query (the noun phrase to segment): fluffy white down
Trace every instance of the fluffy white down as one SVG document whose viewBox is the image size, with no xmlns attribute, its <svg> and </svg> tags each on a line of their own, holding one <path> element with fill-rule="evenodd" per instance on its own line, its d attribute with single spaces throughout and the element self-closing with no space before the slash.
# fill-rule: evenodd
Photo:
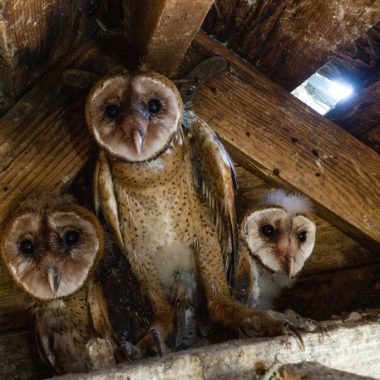
<svg viewBox="0 0 380 380">
<path fill-rule="evenodd" d="M 277 205 L 281 207 L 286 210 L 289 214 L 293 215 L 300 214 L 306 214 L 312 211 L 312 204 L 309 199 L 300 194 L 292 193 L 288 193 L 281 189 L 274 191 L 270 192 L 260 203 L 262 205 Z"/>
</svg>

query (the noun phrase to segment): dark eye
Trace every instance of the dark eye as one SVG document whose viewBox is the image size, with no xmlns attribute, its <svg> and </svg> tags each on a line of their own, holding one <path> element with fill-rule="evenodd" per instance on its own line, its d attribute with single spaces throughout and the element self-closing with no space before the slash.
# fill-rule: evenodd
<svg viewBox="0 0 380 380">
<path fill-rule="evenodd" d="M 73 245 L 78 242 L 79 238 L 80 235 L 78 231 L 72 230 L 68 230 L 64 235 L 64 240 L 65 244 L 70 246 Z"/>
<path fill-rule="evenodd" d="M 275 230 L 273 226 L 269 224 L 267 224 L 263 226 L 262 225 L 261 230 L 262 232 L 265 236 L 270 237 L 274 237 L 275 235 Z"/>
<path fill-rule="evenodd" d="M 148 103 L 148 111 L 152 114 L 157 114 L 162 108 L 162 104 L 160 100 L 155 98 L 151 99 L 150 99 Z"/>
<path fill-rule="evenodd" d="M 25 239 L 23 239 L 20 243 L 19 248 L 22 253 L 27 255 L 31 255 L 34 253 L 35 249 L 34 243 L 31 239 L 27 238 Z"/>
<path fill-rule="evenodd" d="M 119 106 L 115 104 L 108 104 L 105 110 L 107 116 L 112 119 L 116 119 L 118 117 L 119 113 Z"/>
<path fill-rule="evenodd" d="M 298 235 L 298 239 L 301 243 L 305 242 L 307 238 L 307 234 L 306 231 L 301 231 Z"/>
</svg>

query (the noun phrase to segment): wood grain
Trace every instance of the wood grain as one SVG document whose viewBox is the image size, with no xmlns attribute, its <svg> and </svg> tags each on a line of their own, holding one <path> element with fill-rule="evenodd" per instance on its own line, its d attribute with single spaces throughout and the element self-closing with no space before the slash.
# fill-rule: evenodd
<svg viewBox="0 0 380 380">
<path fill-rule="evenodd" d="M 193 1 L 179 0 L 157 0 L 137 2 L 133 0 L 124 0 L 124 7 L 126 16 L 127 36 L 133 51 L 139 63 L 155 71 L 160 72 L 170 77 L 175 73 L 192 41 L 196 33 L 200 28 L 203 21 L 214 0 L 197 0 Z"/>
<path fill-rule="evenodd" d="M 375 312 L 371 319 L 362 319 L 359 313 L 359 321 L 345 321 L 339 320 L 324 324 L 325 333 L 323 337 L 318 333 L 306 333 L 302 334 L 306 349 L 301 349 L 297 343 L 295 338 L 283 336 L 275 338 L 259 339 L 244 339 L 166 355 L 159 360 L 151 359 L 143 360 L 133 365 L 127 364 L 119 366 L 112 371 L 105 369 L 96 373 L 96 380 L 131 379 L 135 380 L 156 379 L 247 379 L 262 378 L 267 373 L 270 379 L 271 370 L 280 364 L 294 363 L 307 360 L 314 361 L 338 370 L 352 372 L 364 376 L 378 377 L 380 369 L 380 342 L 379 315 Z M 85 375 L 69 375 L 62 377 L 62 380 L 85 380 L 94 378 L 93 374 Z"/>
<path fill-rule="evenodd" d="M 210 124 L 219 135 L 237 162 L 254 173 L 279 186 L 304 193 L 314 201 L 321 216 L 361 242 L 376 249 L 380 242 L 380 186 L 376 186 L 380 181 L 380 156 L 337 126 L 318 115 L 288 93 L 264 77 L 215 41 L 200 32 L 196 37 L 193 55 L 197 56 L 196 60 L 217 54 L 223 55 L 232 65 L 228 71 L 212 79 L 200 89 L 194 101 L 194 110 Z"/>
<path fill-rule="evenodd" d="M 215 36 L 221 41 L 227 43 L 229 48 L 245 58 L 267 77 L 291 91 L 326 63 L 328 59 L 370 29 L 380 18 L 380 0 L 306 0 L 302 1 L 280 0 L 260 0 L 256 1 L 236 0 L 217 0 L 203 26 L 205 31 Z"/>
<path fill-rule="evenodd" d="M 94 29 L 96 12 L 98 8 L 91 0 L 68 1 L 64 0 L 26 0 L 22 1 L 12 0 L 3 0 L 0 9 L 0 81 L 3 91 L 12 98 L 16 99 L 22 94 L 49 68 L 58 62 L 68 51 L 71 46 L 82 37 Z"/>
</svg>

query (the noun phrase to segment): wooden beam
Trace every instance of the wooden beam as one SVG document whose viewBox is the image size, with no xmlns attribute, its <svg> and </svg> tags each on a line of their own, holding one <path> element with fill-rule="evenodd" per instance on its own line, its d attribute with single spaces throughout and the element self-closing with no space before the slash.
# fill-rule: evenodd
<svg viewBox="0 0 380 380">
<path fill-rule="evenodd" d="M 143 1 L 137 2 L 133 0 L 124 0 L 124 6 L 126 18 L 127 36 L 138 63 L 148 66 L 152 70 L 160 72 L 170 77 L 174 75 L 178 67 L 182 61 L 196 33 L 199 29 L 209 9 L 214 0 L 195 0 L 191 1 L 183 0 L 159 0 Z"/>
<path fill-rule="evenodd" d="M 22 1 L 12 0 L 3 0 L 0 9 L 0 85 L 5 93 L 13 99 L 17 99 L 22 94 L 49 68 L 58 62 L 68 51 L 76 41 L 86 33 L 94 29 L 97 7 L 94 6 L 95 2 L 88 0 L 69 1 L 65 0 L 26 0 Z"/>
<path fill-rule="evenodd" d="M 303 363 L 292 364 L 288 364 L 281 367 L 277 372 L 271 379 L 274 380 L 374 380 L 374 378 L 365 376 L 361 376 L 346 372 L 336 370 L 320 364 L 315 362 L 301 362 Z"/>
<path fill-rule="evenodd" d="M 367 319 L 358 314 L 360 320 L 352 321 L 337 320 L 322 324 L 326 333 L 322 336 L 318 333 L 306 333 L 302 334 L 306 349 L 301 349 L 293 337 L 283 336 L 270 339 L 244 339 L 166 355 L 159 360 L 155 359 L 146 359 L 134 364 L 127 364 L 121 365 L 116 368 L 103 370 L 91 374 L 67 375 L 60 378 L 63 380 L 70 379 L 74 380 L 97 379 L 95 380 L 129 378 L 134 380 L 157 379 L 240 379 L 261 377 L 267 373 L 270 374 L 272 369 L 288 363 L 293 363 L 307 360 L 315 361 L 335 369 L 355 373 L 359 375 L 378 377 L 380 370 L 380 316 L 374 312 L 371 318 Z"/>
<path fill-rule="evenodd" d="M 362 242 L 374 248 L 380 245 L 380 187 L 373 185 L 380 181 L 380 157 L 372 150 L 334 124 L 314 112 L 284 90 L 270 81 L 247 64 L 240 60 L 227 49 L 202 33 L 198 33 L 194 46 L 188 57 L 187 66 L 195 55 L 195 62 L 216 54 L 224 56 L 231 64 L 231 68 L 226 72 L 212 79 L 200 89 L 194 100 L 194 110 L 212 126 L 222 139 L 237 162 L 249 170 L 279 186 L 302 192 L 313 200 L 322 216 Z"/>
<path fill-rule="evenodd" d="M 207 19 L 203 27 L 207 32 L 217 37 L 220 41 L 227 42 L 228 47 L 255 65 L 264 75 L 291 91 L 327 62 L 329 58 L 370 29 L 380 18 L 380 0 L 366 0 L 362 1 L 352 0 L 305 0 L 301 1 L 281 0 L 258 1 L 218 0 Z"/>
<path fill-rule="evenodd" d="M 380 128 L 380 81 L 377 81 L 367 88 L 365 88 L 352 97 L 345 101 L 341 102 L 331 111 L 326 116 L 326 117 L 343 128 L 344 129 L 376 149 L 380 143 L 380 139 L 376 140 L 376 133 L 370 133 L 372 129 L 376 129 Z"/>
</svg>

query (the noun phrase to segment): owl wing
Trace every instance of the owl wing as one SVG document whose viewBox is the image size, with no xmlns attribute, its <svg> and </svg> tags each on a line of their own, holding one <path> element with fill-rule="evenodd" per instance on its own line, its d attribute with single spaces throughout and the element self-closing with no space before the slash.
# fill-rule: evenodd
<svg viewBox="0 0 380 380">
<path fill-rule="evenodd" d="M 103 214 L 107 224 L 111 230 L 116 241 L 122 249 L 124 245 L 120 229 L 118 211 L 118 207 L 114 191 L 112 173 L 109 163 L 104 151 L 100 151 L 98 159 L 96 163 L 94 177 L 94 184 L 93 182 L 94 192 L 95 210 L 97 215 Z"/>
<path fill-rule="evenodd" d="M 217 229 L 222 247 L 222 251 L 226 272 L 230 281 L 232 281 L 233 272 L 238 260 L 237 254 L 238 254 L 237 246 L 238 238 L 235 205 L 235 196 L 237 189 L 237 182 L 235 170 L 231 160 L 224 147 L 213 130 L 202 120 L 191 114 L 187 120 L 190 124 L 187 133 L 188 139 L 190 146 L 190 154 L 193 170 L 193 175 L 195 186 L 201 196 L 209 205 L 212 211 L 213 219 Z"/>
</svg>

